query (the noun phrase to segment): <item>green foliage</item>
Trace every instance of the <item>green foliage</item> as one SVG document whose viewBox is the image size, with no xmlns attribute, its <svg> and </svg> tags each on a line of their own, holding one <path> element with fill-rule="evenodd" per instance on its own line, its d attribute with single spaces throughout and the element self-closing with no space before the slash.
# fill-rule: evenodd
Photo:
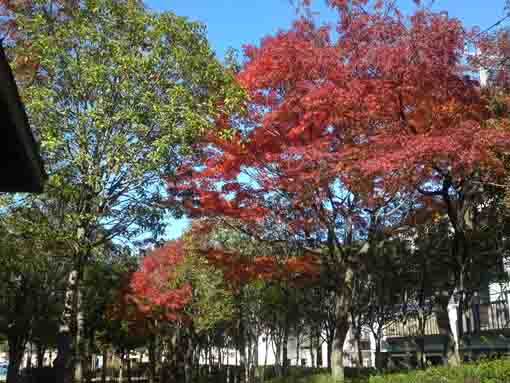
<svg viewBox="0 0 510 383">
<path fill-rule="evenodd" d="M 420 371 L 415 371 L 407 373 L 392 374 L 384 376 L 371 376 L 368 383 L 434 383 L 438 382 L 447 383 L 505 383 L 510 381 L 510 360 L 506 359 L 492 361 L 485 360 L 474 363 L 465 364 L 460 367 L 455 368 L 449 367 L 435 367 Z"/>
<path fill-rule="evenodd" d="M 41 231 L 37 229 L 39 224 L 44 227 L 45 217 L 37 210 L 25 208 L 21 208 L 17 211 L 19 220 L 15 220 L 11 217 L 1 220 L 0 233 L 0 261 L 2 265 L 0 272 L 0 288 L 2 292 L 0 299 L 0 310 L 2 314 L 0 321 L 0 333 L 3 335 L 16 333 L 21 334 L 29 333 L 30 326 L 30 340 L 37 344 L 50 345 L 54 343 L 56 331 L 58 314 L 61 309 L 61 293 L 67 264 L 62 259 L 62 248 L 56 240 L 44 240 L 41 236 Z M 24 224 L 28 219 L 36 224 L 28 226 Z"/>
<path fill-rule="evenodd" d="M 188 247 L 184 261 L 177 268 L 177 282 L 185 281 L 192 284 L 193 288 L 193 295 L 191 303 L 186 307 L 186 312 L 193 321 L 194 328 L 199 333 L 213 328 L 219 323 L 230 320 L 233 314 L 233 298 L 231 293 L 225 284 L 221 270 L 214 268 L 200 252 L 193 248 L 192 239 L 192 235 L 188 240 Z"/>
<path fill-rule="evenodd" d="M 330 374 L 326 368 L 298 367 L 294 366 L 289 368 L 288 372 L 288 376 L 281 378 L 276 378 L 268 380 L 269 383 L 337 383 L 337 381 L 333 380 Z M 373 373 L 375 373 L 375 370 L 367 368 L 360 370 L 353 368 L 346 367 L 344 371 L 346 378 L 346 383 L 367 383 L 368 376 Z M 258 369 L 262 370 L 263 366 Z M 265 376 L 268 375 L 266 370 Z"/>
<path fill-rule="evenodd" d="M 346 383 L 506 383 L 510 381 L 510 360 L 506 359 L 498 360 L 482 360 L 475 363 L 468 363 L 458 367 L 451 367 L 443 366 L 407 372 L 384 375 L 375 375 L 368 377 L 346 377 Z M 294 373 L 288 377 L 275 379 L 268 381 L 271 383 L 337 383 L 327 374 L 312 374 Z"/>
<path fill-rule="evenodd" d="M 31 124 L 40 140 L 42 153 L 49 177 L 43 196 L 31 198 L 33 203 L 44 206 L 46 213 L 60 218 L 50 223 L 54 232 L 70 240 L 72 246 L 95 246 L 96 242 L 115 237 L 133 238 L 148 230 L 159 235 L 164 229 L 163 220 L 165 211 L 160 203 L 165 184 L 164 176 L 172 176 L 184 156 L 190 154 L 196 138 L 214 127 L 216 118 L 223 113 L 231 114 L 244 94 L 234 83 L 233 76 L 215 57 L 208 44 L 204 26 L 168 12 L 152 12 L 136 1 L 93 0 L 85 1 L 77 8 L 69 10 L 69 17 L 57 19 L 51 16 L 52 1 L 42 0 L 34 12 L 18 12 L 11 17 L 19 29 L 14 40 L 9 40 L 8 50 Z M 27 74 L 25 62 L 27 45 L 31 47 L 31 59 L 34 69 Z M 102 236 L 91 234 L 99 225 L 105 230 Z M 83 235 L 77 234 L 80 228 L 85 229 Z"/>
<path fill-rule="evenodd" d="M 270 381 L 270 383 L 336 383 L 329 374 L 315 374 L 317 375 L 312 375 L 304 377 L 294 376 L 287 377 L 283 378 L 277 378 Z"/>
</svg>

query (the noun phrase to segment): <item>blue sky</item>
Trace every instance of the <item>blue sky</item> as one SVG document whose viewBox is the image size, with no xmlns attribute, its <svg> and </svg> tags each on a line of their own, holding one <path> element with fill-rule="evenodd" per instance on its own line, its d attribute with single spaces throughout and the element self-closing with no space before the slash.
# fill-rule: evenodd
<svg viewBox="0 0 510 383">
<path fill-rule="evenodd" d="M 239 49 L 245 44 L 257 44 L 263 36 L 288 27 L 296 16 L 295 9 L 291 4 L 291 0 L 148 0 L 146 5 L 155 10 L 169 10 L 180 16 L 185 16 L 194 21 L 200 21 L 206 25 L 210 44 L 220 58 L 224 56 L 225 51 L 230 47 Z M 457 17 L 468 27 L 478 26 L 483 29 L 487 28 L 503 17 L 505 0 L 436 0 L 434 4 L 434 9 L 448 12 L 450 17 Z M 180 235 L 188 224 L 188 220 L 170 220 L 167 232 L 168 239 L 174 238 Z M 315 0 L 314 9 L 320 18 L 326 20 L 332 20 L 332 14 L 325 8 L 323 0 Z M 406 13 L 413 9 L 412 0 L 400 0 L 399 4 Z"/>
<path fill-rule="evenodd" d="M 294 0 L 152 0 L 147 0 L 148 6 L 156 10 L 170 10 L 177 14 L 203 23 L 207 26 L 209 40 L 219 57 L 223 57 L 225 50 L 230 47 L 238 48 L 247 43 L 257 43 L 263 36 L 289 26 L 295 16 L 295 11 L 291 4 Z M 504 6 L 505 0 L 435 0 L 434 9 L 447 11 L 450 16 L 459 17 L 468 27 L 477 25 L 483 28 L 488 27 L 504 15 Z M 326 8 L 323 0 L 315 0 L 314 8 L 319 14 L 327 19 L 332 17 Z M 404 11 L 413 9 L 412 0 L 400 0 L 399 4 Z"/>
</svg>

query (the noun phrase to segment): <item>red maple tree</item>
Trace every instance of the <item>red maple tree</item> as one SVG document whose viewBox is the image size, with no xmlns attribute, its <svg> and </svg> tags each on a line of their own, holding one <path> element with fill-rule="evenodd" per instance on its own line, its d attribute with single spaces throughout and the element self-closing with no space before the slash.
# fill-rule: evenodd
<svg viewBox="0 0 510 383">
<path fill-rule="evenodd" d="M 416 190 L 431 196 L 441 195 L 447 205 L 450 192 L 460 181 L 463 189 L 469 186 L 464 181 L 476 173 L 480 182 L 498 172 L 498 161 L 492 150 L 508 144 L 508 135 L 500 130 L 488 129 L 483 124 L 486 109 L 475 81 L 468 78 L 462 60 L 466 34 L 459 20 L 421 8 L 407 18 L 392 3 L 379 1 L 372 5 L 367 1 L 328 1 L 339 14 L 334 34 L 330 26 L 316 25 L 306 17 L 296 21 L 290 29 L 264 38 L 258 46 L 245 46 L 246 61 L 237 78 L 248 94 L 247 115 L 242 118 L 227 116 L 218 123 L 218 132 L 204 138 L 201 158 L 184 165 L 179 187 L 170 183 L 174 199 L 183 204 L 191 216 L 223 216 L 242 222 L 242 229 L 265 241 L 298 240 L 313 253 L 335 260 L 338 280 L 337 301 L 337 325 L 333 371 L 336 376 L 341 376 L 343 342 L 349 326 L 348 314 L 352 278 L 356 270 L 351 260 L 358 255 L 351 249 L 356 240 L 363 237 L 368 223 L 365 209 L 395 212 L 392 201 Z M 458 202 L 452 220 L 464 211 Z"/>
<path fill-rule="evenodd" d="M 171 320 L 180 320 L 185 319 L 183 315 L 183 310 L 192 298 L 192 289 L 190 284 L 185 282 L 180 283 L 176 280 L 177 274 L 177 267 L 184 259 L 184 240 L 175 240 L 166 243 L 162 246 L 155 249 L 143 258 L 139 270 L 133 273 L 130 286 L 132 293 L 131 298 L 137 305 L 140 311 L 144 313 L 148 316 Z"/>
</svg>

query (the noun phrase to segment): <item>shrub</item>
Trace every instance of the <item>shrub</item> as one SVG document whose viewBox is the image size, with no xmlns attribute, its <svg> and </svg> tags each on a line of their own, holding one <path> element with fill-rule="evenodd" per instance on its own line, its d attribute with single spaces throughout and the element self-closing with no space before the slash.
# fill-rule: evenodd
<svg viewBox="0 0 510 383">
<path fill-rule="evenodd" d="M 496 361 L 483 360 L 473 363 L 468 363 L 458 367 L 434 367 L 424 370 L 378 376 L 371 376 L 368 383 L 506 383 L 510 382 L 510 359 L 501 359 Z"/>
<path fill-rule="evenodd" d="M 490 360 L 480 360 L 475 363 L 467 363 L 457 367 L 432 367 L 425 370 L 419 370 L 381 375 L 366 376 L 367 371 L 363 374 L 352 374 L 352 371 L 346 372 L 346 383 L 510 383 L 510 359 Z M 328 374 L 302 375 L 293 375 L 283 378 L 270 380 L 270 383 L 335 383 Z"/>
</svg>

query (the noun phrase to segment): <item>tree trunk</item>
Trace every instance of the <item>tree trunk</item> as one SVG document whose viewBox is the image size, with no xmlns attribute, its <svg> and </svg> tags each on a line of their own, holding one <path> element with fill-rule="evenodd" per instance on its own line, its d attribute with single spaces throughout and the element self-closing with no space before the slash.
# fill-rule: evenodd
<svg viewBox="0 0 510 383">
<path fill-rule="evenodd" d="M 416 347 L 416 353 L 418 368 L 422 369 L 426 367 L 425 364 L 425 350 L 424 348 L 425 344 L 425 340 L 423 336 L 418 336 L 420 337 L 415 338 L 414 342 Z"/>
<path fill-rule="evenodd" d="M 104 347 L 102 356 L 103 360 L 101 374 L 101 381 L 102 383 L 106 383 L 107 373 L 108 355 L 108 351 L 107 347 Z"/>
<path fill-rule="evenodd" d="M 316 349 L 316 360 L 317 368 L 321 368 L 323 363 L 322 356 L 322 345 L 320 341 L 320 339 L 318 339 L 318 341 Z"/>
<path fill-rule="evenodd" d="M 382 358 L 381 349 L 381 341 L 380 337 L 376 337 L 375 342 L 375 369 L 376 367 L 377 371 L 381 371 L 383 367 L 382 365 L 382 361 L 381 356 Z"/>
<path fill-rule="evenodd" d="M 247 363 L 246 350 L 244 341 L 242 341 L 241 344 L 240 350 L 239 361 L 241 369 L 241 382 L 244 383 L 248 383 L 247 379 L 246 378 L 248 368 Z"/>
<path fill-rule="evenodd" d="M 275 334 L 275 339 L 274 344 L 276 349 L 275 356 L 275 365 L 276 373 L 278 377 L 282 377 L 281 360 L 282 348 L 281 339 L 277 339 L 279 338 L 278 334 Z"/>
<path fill-rule="evenodd" d="M 185 337 L 185 344 L 184 367 L 184 375 L 185 383 L 192 383 L 193 379 L 193 333 L 192 335 L 193 329 L 189 328 L 186 332 Z"/>
<path fill-rule="evenodd" d="M 269 338 L 269 334 L 267 334 L 266 337 L 265 349 L 264 364 L 264 372 L 267 366 L 268 357 L 269 345 L 270 340 Z"/>
<path fill-rule="evenodd" d="M 21 365 L 26 342 L 26 337 L 22 336 L 18 334 L 8 334 L 8 349 L 9 361 L 7 373 L 7 383 L 17 383 L 19 378 L 19 372 Z"/>
<path fill-rule="evenodd" d="M 252 381 L 254 381 L 255 377 L 255 373 L 256 371 L 260 372 L 259 368 L 259 358 L 258 353 L 259 351 L 258 346 L 259 348 L 259 343 L 258 341 L 260 337 L 260 334 L 257 334 L 256 339 L 254 339 L 253 346 L 254 349 L 253 354 L 254 354 L 253 361 L 253 367 L 255 367 L 251 370 L 253 371 L 252 376 Z"/>
<path fill-rule="evenodd" d="M 361 339 L 359 335 L 358 336 L 356 339 L 356 346 L 358 355 L 357 356 L 357 363 L 359 368 L 362 368 L 363 366 L 363 361 L 361 345 Z"/>
<path fill-rule="evenodd" d="M 89 383 L 92 381 L 94 371 L 97 367 L 95 363 L 95 356 L 93 352 L 94 348 L 94 344 L 95 332 L 93 331 L 89 331 L 87 345 L 84 356 L 84 382 Z"/>
<path fill-rule="evenodd" d="M 73 383 L 74 367 L 76 360 L 76 345 L 75 341 L 76 329 L 76 319 L 75 314 L 77 311 L 77 292 L 79 284 L 79 273 L 76 268 L 69 273 L 65 297 L 65 303 L 63 312 L 60 320 L 59 331 L 57 338 L 57 356 L 54 363 L 56 374 L 57 383 Z"/>
<path fill-rule="evenodd" d="M 132 383 L 132 368 L 130 354 L 130 350 L 127 350 L 126 354 L 127 356 L 127 370 L 126 368 L 127 376 L 127 381 L 128 383 Z"/>
<path fill-rule="evenodd" d="M 250 331 L 246 331 L 246 348 L 247 352 L 246 361 L 246 367 L 244 371 L 244 378 L 245 382 L 251 382 L 251 374 L 253 359 L 252 339 Z"/>
<path fill-rule="evenodd" d="M 288 354 L 289 329 L 288 321 L 286 321 L 284 327 L 283 337 L 282 348 L 282 374 L 283 376 L 287 376 L 289 367 Z"/>
<path fill-rule="evenodd" d="M 310 354 L 311 366 L 312 368 L 316 368 L 316 360 L 314 351 L 314 347 L 313 336 L 310 336 L 309 350 Z"/>
<path fill-rule="evenodd" d="M 240 308 L 239 312 L 239 316 L 238 339 L 238 349 L 240 353 L 239 357 L 240 361 L 241 371 L 241 376 L 240 378 L 242 383 L 248 383 L 246 379 L 246 371 L 248 368 L 247 364 L 246 349 L 246 331 L 245 327 L 244 318 L 242 314 L 242 310 Z"/>
<path fill-rule="evenodd" d="M 345 376 L 344 373 L 344 366 L 343 359 L 344 353 L 343 348 L 344 344 L 349 328 L 349 322 L 348 315 L 346 315 L 343 320 L 339 317 L 339 323 L 337 324 L 335 340 L 334 339 L 331 360 L 331 374 L 334 380 L 340 382 L 344 381 Z"/>
<path fill-rule="evenodd" d="M 320 328 L 318 326 L 315 333 L 316 335 L 315 342 L 316 340 L 315 348 L 316 346 L 316 360 L 317 368 L 318 368 L 322 367 L 323 363 L 322 347 L 321 336 Z"/>
<path fill-rule="evenodd" d="M 44 364 L 44 355 L 46 350 L 44 346 L 42 344 L 38 344 L 36 347 L 37 351 L 37 367 L 38 369 L 43 368 Z"/>
<path fill-rule="evenodd" d="M 443 364 L 455 366 L 460 364 L 460 357 L 454 335 L 450 323 L 448 309 L 448 303 L 451 295 L 444 292 L 437 297 L 437 304 L 435 310 L 436 319 L 440 335 L 443 337 Z"/>
<path fill-rule="evenodd" d="M 301 340 L 301 335 L 298 329 L 296 329 L 296 357 L 297 361 L 296 362 L 297 366 L 301 366 L 300 356 L 300 352 Z"/>
<path fill-rule="evenodd" d="M 327 367 L 330 372 L 332 369 L 332 361 L 333 345 L 334 339 L 329 339 L 327 343 Z"/>
<path fill-rule="evenodd" d="M 350 317 L 349 313 L 352 299 L 351 288 L 353 276 L 353 271 L 348 267 L 342 278 L 343 282 L 341 290 L 336 292 L 335 301 L 335 318 L 336 322 L 335 331 L 331 360 L 331 373 L 333 380 L 343 382 L 345 377 L 343 359 L 344 353 L 343 349 L 346 337 L 350 327 Z"/>
<path fill-rule="evenodd" d="M 81 282 L 83 278 L 81 265 L 78 270 L 78 280 L 76 284 L 75 295 L 75 318 L 76 328 L 74 336 L 75 351 L 74 364 L 74 383 L 79 383 L 83 382 L 87 371 L 87 363 L 88 363 L 86 342 L 84 328 L 84 317 L 82 299 Z"/>
<path fill-rule="evenodd" d="M 26 357 L 25 369 L 27 369 L 27 371 L 32 368 L 31 364 L 32 354 L 32 345 L 33 344 L 29 343 L 27 349 L 28 349 Z"/>
<path fill-rule="evenodd" d="M 149 345 L 148 349 L 149 359 L 149 383 L 155 383 L 157 378 L 157 350 L 156 337 L 153 333 L 150 337 Z"/>
<path fill-rule="evenodd" d="M 362 365 L 362 359 L 360 343 L 361 343 L 360 336 L 360 332 L 357 326 L 353 326 L 352 329 L 354 340 L 354 359 L 355 367 L 359 369 Z"/>
<path fill-rule="evenodd" d="M 125 353 L 123 352 L 121 352 L 121 359 L 120 363 L 118 379 L 119 383 L 122 383 L 123 379 L 123 373 L 125 361 Z"/>
</svg>

